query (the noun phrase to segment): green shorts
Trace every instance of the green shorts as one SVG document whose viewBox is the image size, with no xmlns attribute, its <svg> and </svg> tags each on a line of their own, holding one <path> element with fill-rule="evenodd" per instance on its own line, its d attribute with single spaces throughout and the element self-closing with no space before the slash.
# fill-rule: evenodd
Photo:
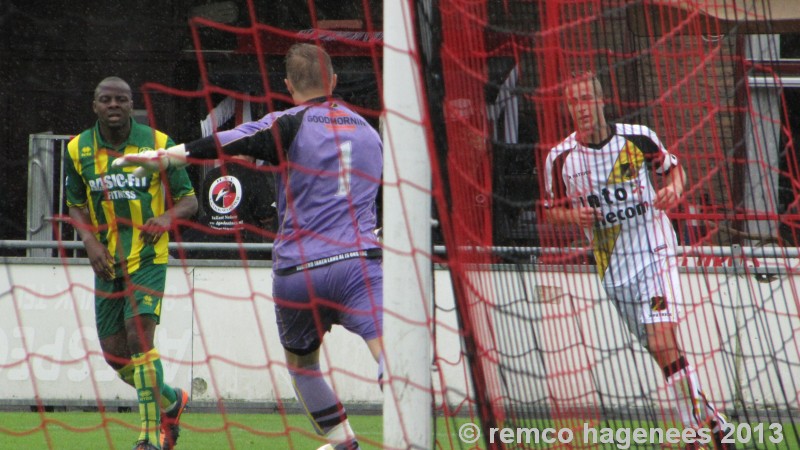
<svg viewBox="0 0 800 450">
<path fill-rule="evenodd" d="M 159 323 L 167 269 L 167 264 L 146 264 L 129 276 L 129 283 L 125 276 L 106 281 L 95 276 L 95 315 L 98 337 L 102 339 L 117 333 L 123 329 L 126 320 L 141 315 L 148 315 Z"/>
</svg>

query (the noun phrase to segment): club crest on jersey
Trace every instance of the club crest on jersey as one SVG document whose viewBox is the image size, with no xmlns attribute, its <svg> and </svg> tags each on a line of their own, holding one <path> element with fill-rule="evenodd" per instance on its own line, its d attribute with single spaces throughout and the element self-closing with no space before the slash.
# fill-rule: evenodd
<svg viewBox="0 0 800 450">
<path fill-rule="evenodd" d="M 661 296 L 657 296 L 655 297 L 651 297 L 650 301 L 651 311 L 665 311 L 667 308 L 667 301 L 665 297 Z"/>
<path fill-rule="evenodd" d="M 629 141 L 620 152 L 613 169 L 609 175 L 608 184 L 619 184 L 636 178 L 638 173 L 645 161 L 644 155 L 639 148 Z"/>
<path fill-rule="evenodd" d="M 620 164 L 620 172 L 623 178 L 629 179 L 635 177 L 636 173 L 636 172 L 633 167 L 630 163 L 623 163 L 625 164 Z"/>
<path fill-rule="evenodd" d="M 222 176 L 213 181 L 209 190 L 209 205 L 216 213 L 223 214 L 227 214 L 235 210 L 241 201 L 242 197 L 242 189 L 240 181 L 236 177 L 230 176 Z"/>
</svg>

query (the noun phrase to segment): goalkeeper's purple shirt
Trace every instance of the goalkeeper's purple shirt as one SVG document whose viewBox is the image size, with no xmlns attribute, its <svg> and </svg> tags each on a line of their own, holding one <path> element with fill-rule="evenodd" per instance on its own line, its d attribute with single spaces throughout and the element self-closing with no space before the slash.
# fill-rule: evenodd
<svg viewBox="0 0 800 450">
<path fill-rule="evenodd" d="M 259 120 L 242 124 L 234 129 L 215 134 L 223 154 L 246 154 L 273 164 L 279 168 L 275 177 L 279 226 L 273 250 L 273 269 L 289 268 L 322 259 L 380 247 L 374 232 L 377 225 L 376 201 L 381 181 L 383 159 L 382 144 L 378 133 L 366 120 L 340 101 L 323 98 L 318 98 L 287 110 L 268 114 Z M 189 158 L 208 159 L 221 158 L 214 135 L 186 144 Z"/>
</svg>

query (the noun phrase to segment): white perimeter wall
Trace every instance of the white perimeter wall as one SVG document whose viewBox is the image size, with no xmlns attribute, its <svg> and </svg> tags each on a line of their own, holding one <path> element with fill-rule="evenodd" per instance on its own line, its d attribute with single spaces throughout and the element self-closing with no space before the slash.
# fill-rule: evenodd
<svg viewBox="0 0 800 450">
<path fill-rule="evenodd" d="M 497 400 L 550 405 L 553 397 L 574 397 L 579 404 L 596 403 L 595 386 L 602 386 L 606 406 L 627 405 L 665 397 L 661 375 L 622 326 L 614 310 L 604 298 L 596 278 L 592 272 L 476 271 L 476 291 L 492 292 L 495 305 L 483 319 L 497 331 L 490 353 L 503 363 L 537 376 L 503 373 L 509 393 L 493 392 Z M 194 400 L 264 402 L 294 398 L 276 330 L 271 289 L 272 276 L 270 267 L 185 267 L 171 265 L 157 344 L 162 355 L 167 383 L 192 389 Z M 47 263 L 25 263 L 22 258 L 0 265 L 0 404 L 24 402 L 39 397 L 45 405 L 64 400 L 86 402 L 135 399 L 135 393 L 103 362 L 95 332 L 91 269 L 81 260 Z M 787 277 L 769 284 L 755 283 L 751 277 L 717 273 L 682 273 L 683 290 L 688 302 L 680 332 L 691 340 L 690 355 L 711 395 L 729 408 L 737 398 L 752 406 L 777 404 L 797 408 L 798 389 L 795 380 L 800 364 L 800 338 L 796 332 L 798 277 Z M 324 343 L 323 369 L 331 369 L 332 379 L 344 402 L 381 403 L 382 395 L 374 380 L 377 366 L 360 340 L 337 327 Z M 468 390 L 448 271 L 435 270 L 438 367 L 433 376 L 435 389 L 452 404 L 461 404 Z M 791 397 L 787 405 L 778 380 Z M 534 343 L 546 356 L 531 351 Z"/>
</svg>

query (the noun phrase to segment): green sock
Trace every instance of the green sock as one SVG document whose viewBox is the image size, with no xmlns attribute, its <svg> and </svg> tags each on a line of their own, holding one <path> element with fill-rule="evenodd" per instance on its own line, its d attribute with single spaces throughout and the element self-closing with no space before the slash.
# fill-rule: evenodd
<svg viewBox="0 0 800 450">
<path fill-rule="evenodd" d="M 167 410 L 176 402 L 177 398 L 177 394 L 173 388 L 162 381 L 160 390 L 161 394 L 161 400 L 160 404 L 162 409 Z M 159 369 L 162 373 L 161 379 L 163 380 L 163 370 L 161 370 L 161 365 L 159 359 Z"/>
<path fill-rule="evenodd" d="M 177 394 L 173 388 L 165 383 L 162 382 L 160 404 L 162 409 L 166 410 L 177 401 Z M 127 384 L 135 388 L 134 377 L 134 367 L 131 363 L 116 371 L 120 378 Z"/>
<path fill-rule="evenodd" d="M 123 367 L 117 371 L 119 378 L 127 384 L 135 388 L 134 377 L 134 373 L 135 369 L 132 364 L 128 364 Z"/>
<path fill-rule="evenodd" d="M 157 402 L 158 393 L 157 389 L 163 382 L 163 371 L 158 352 L 155 348 L 146 353 L 133 355 L 132 362 L 134 369 L 134 381 L 137 392 L 141 425 L 139 440 L 146 440 L 155 445 L 160 443 L 160 408 Z"/>
</svg>

